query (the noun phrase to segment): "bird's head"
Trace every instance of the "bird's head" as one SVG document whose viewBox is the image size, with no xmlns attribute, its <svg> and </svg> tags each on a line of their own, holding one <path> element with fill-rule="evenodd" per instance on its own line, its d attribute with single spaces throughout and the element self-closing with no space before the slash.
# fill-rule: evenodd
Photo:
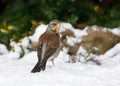
<svg viewBox="0 0 120 86">
<path fill-rule="evenodd" d="M 53 20 L 51 21 L 50 22 L 47 28 L 48 33 L 49 32 L 55 33 L 59 33 L 59 29 L 61 22 L 57 20 Z"/>
</svg>

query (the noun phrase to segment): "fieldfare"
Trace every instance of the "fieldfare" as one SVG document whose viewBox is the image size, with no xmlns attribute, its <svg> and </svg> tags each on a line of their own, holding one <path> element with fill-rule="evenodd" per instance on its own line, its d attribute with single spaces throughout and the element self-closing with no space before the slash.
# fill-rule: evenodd
<svg viewBox="0 0 120 86">
<path fill-rule="evenodd" d="M 60 41 L 59 28 L 61 23 L 59 23 L 61 22 L 57 20 L 54 20 L 50 21 L 50 22 L 48 26 L 46 31 L 40 36 L 37 49 L 38 61 L 34 68 L 33 68 L 31 72 L 33 73 L 38 72 L 42 71 L 40 70 L 45 70 L 47 61 L 51 56 L 56 57 L 56 55 L 57 55 L 59 51 L 58 51 L 60 48 Z M 53 58 L 52 60 L 54 60 Z"/>
</svg>

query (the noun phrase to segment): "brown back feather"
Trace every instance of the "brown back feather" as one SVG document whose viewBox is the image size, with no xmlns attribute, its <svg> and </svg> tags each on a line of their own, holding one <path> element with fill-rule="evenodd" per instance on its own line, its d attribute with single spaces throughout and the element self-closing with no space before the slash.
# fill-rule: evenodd
<svg viewBox="0 0 120 86">
<path fill-rule="evenodd" d="M 47 44 L 46 48 L 47 50 L 45 53 L 45 59 L 47 59 L 52 55 L 53 55 L 55 51 L 56 51 L 60 44 L 60 36 L 57 34 L 45 33 L 41 35 L 39 39 L 38 50 L 37 49 L 38 55 L 39 60 L 41 57 L 41 51 L 40 47 L 41 47 L 43 43 Z"/>
</svg>

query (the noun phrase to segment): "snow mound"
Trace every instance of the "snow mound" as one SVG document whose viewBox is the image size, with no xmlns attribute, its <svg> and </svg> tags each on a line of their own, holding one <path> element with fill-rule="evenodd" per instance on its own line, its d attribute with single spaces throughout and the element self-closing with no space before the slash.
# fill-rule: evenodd
<svg viewBox="0 0 120 86">
<path fill-rule="evenodd" d="M 0 44 L 0 55 L 7 54 L 8 52 L 7 48 L 4 44 Z"/>
<path fill-rule="evenodd" d="M 36 28 L 36 29 L 35 33 L 31 36 L 29 38 L 33 41 L 35 42 L 38 41 L 39 38 L 41 34 L 42 34 L 46 31 L 47 27 L 47 25 L 42 24 L 40 25 Z"/>
</svg>

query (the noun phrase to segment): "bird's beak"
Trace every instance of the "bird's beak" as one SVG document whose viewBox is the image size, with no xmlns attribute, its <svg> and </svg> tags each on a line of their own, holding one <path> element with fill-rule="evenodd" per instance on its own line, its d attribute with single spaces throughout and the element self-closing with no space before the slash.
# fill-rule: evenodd
<svg viewBox="0 0 120 86">
<path fill-rule="evenodd" d="M 61 22 L 58 22 L 54 28 L 52 30 L 56 32 L 57 33 L 59 33 L 59 29 Z"/>
</svg>

